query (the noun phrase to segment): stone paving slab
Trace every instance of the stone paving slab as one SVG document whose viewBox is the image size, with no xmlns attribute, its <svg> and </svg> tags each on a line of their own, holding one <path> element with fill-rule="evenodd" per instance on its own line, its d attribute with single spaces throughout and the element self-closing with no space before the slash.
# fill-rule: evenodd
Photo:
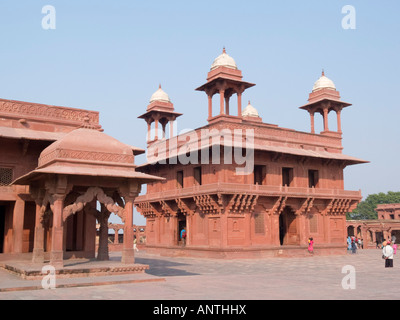
<svg viewBox="0 0 400 320">
<path fill-rule="evenodd" d="M 95 300 L 99 299 L 122 300 L 312 300 L 400 300 L 400 264 L 395 257 L 394 268 L 385 269 L 380 250 L 361 250 L 355 255 L 347 254 L 336 256 L 313 256 L 301 258 L 280 258 L 228 260 L 191 258 L 185 257 L 165 257 L 146 253 L 142 251 L 136 254 L 136 262 L 149 265 L 149 268 L 144 275 L 155 281 L 140 282 L 122 275 L 119 282 L 100 286 L 80 286 L 77 279 L 57 279 L 58 284 L 65 283 L 71 285 L 53 290 L 32 290 L 0 292 L 0 299 L 61 300 Z M 342 273 L 344 266 L 353 266 L 355 277 L 355 289 L 343 289 L 342 282 L 347 273 Z M 26 280 L 18 279 L 0 271 L 0 287 L 4 287 L 3 281 L 15 286 L 26 284 Z"/>
</svg>

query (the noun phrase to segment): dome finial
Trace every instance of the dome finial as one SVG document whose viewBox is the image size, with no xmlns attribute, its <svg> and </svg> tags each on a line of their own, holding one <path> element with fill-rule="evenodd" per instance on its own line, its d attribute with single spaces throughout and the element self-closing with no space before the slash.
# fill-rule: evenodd
<svg viewBox="0 0 400 320">
<path fill-rule="evenodd" d="M 224 45 L 223 49 L 223 53 L 226 54 L 226 50 Z"/>
<path fill-rule="evenodd" d="M 161 89 L 161 83 L 159 83 L 159 89 Z"/>
<path fill-rule="evenodd" d="M 322 76 L 325 76 L 324 69 L 322 69 Z"/>
</svg>

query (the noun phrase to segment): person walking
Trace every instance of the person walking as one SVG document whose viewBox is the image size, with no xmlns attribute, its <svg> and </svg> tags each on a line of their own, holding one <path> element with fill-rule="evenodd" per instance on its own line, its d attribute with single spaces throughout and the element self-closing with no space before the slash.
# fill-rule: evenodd
<svg viewBox="0 0 400 320">
<path fill-rule="evenodd" d="M 353 240 L 352 238 L 351 248 L 352 250 L 352 254 L 356 254 L 357 250 L 357 245 L 354 238 Z"/>
<path fill-rule="evenodd" d="M 390 241 L 384 241 L 382 245 L 383 246 L 382 253 L 383 254 L 382 258 L 385 259 L 385 268 L 392 268 L 393 266 L 393 249 L 390 244 Z"/>
<path fill-rule="evenodd" d="M 311 236 L 308 240 L 308 252 L 311 254 L 313 254 L 313 247 L 314 241 L 312 237 Z"/>
<path fill-rule="evenodd" d="M 187 233 L 185 229 L 185 226 L 181 231 L 181 238 L 183 246 L 186 246 L 186 243 Z"/>
<path fill-rule="evenodd" d="M 396 237 L 397 236 L 392 236 L 392 243 L 393 253 L 396 254 L 397 250 Z"/>
<path fill-rule="evenodd" d="M 352 237 L 348 236 L 347 241 L 347 249 L 349 253 L 351 250 L 351 238 Z"/>
</svg>

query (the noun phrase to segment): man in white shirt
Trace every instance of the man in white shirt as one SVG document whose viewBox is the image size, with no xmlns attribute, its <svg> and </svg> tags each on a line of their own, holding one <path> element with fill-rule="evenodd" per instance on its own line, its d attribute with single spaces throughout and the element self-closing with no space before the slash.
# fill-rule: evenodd
<svg viewBox="0 0 400 320">
<path fill-rule="evenodd" d="M 392 267 L 393 267 L 393 249 L 390 245 L 390 241 L 388 241 L 383 243 L 383 247 L 382 252 L 385 259 L 385 268 Z"/>
</svg>

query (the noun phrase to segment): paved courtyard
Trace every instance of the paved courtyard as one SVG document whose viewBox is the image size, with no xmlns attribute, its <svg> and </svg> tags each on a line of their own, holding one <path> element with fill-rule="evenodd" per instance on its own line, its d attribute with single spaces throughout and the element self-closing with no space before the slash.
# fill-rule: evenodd
<svg viewBox="0 0 400 320">
<path fill-rule="evenodd" d="M 173 258 L 147 254 L 143 250 L 136 254 L 136 262 L 151 266 L 144 275 L 126 275 L 101 277 L 66 279 L 56 279 L 57 284 L 68 284 L 72 286 L 47 290 L 35 288 L 40 286 L 41 280 L 25 280 L 0 268 L 0 291 L 11 290 L 0 293 L 0 299 L 49 299 L 74 299 L 85 300 L 108 299 L 139 300 L 272 300 L 303 299 L 308 300 L 349 299 L 353 300 L 376 299 L 400 299 L 400 262 L 395 259 L 393 269 L 385 269 L 380 250 L 361 250 L 355 255 L 348 254 L 328 257 L 314 256 L 299 258 L 272 258 L 256 260 L 223 260 L 177 257 Z M 352 266 L 355 276 L 352 281 L 343 278 L 350 277 L 350 273 L 342 273 L 345 266 Z M 343 289 L 342 282 L 346 284 L 355 284 L 355 289 Z M 88 281 L 95 283 L 103 283 L 103 285 L 88 285 Z M 114 259 L 118 259 L 118 253 L 113 253 Z"/>
</svg>

